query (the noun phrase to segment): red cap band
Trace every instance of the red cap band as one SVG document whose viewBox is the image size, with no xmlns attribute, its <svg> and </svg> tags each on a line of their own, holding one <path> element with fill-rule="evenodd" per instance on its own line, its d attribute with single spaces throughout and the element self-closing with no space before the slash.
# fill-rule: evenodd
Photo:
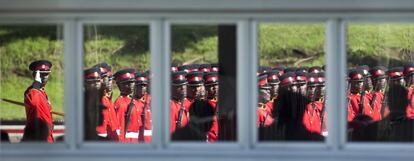
<svg viewBox="0 0 414 161">
<path fill-rule="evenodd" d="M 296 76 L 296 80 L 299 81 L 306 81 L 308 79 L 306 77 L 302 76 Z"/>
<path fill-rule="evenodd" d="M 262 79 L 264 80 L 260 80 L 258 83 L 259 86 L 262 86 L 267 84 L 267 79 Z"/>
<path fill-rule="evenodd" d="M 171 67 L 171 71 L 175 72 L 176 71 L 179 69 L 176 67 Z"/>
<path fill-rule="evenodd" d="M 271 75 L 266 78 L 269 80 L 278 80 L 278 77 L 275 75 Z"/>
<path fill-rule="evenodd" d="M 219 68 L 218 67 L 214 67 L 210 69 L 213 71 L 218 72 L 219 70 Z"/>
<path fill-rule="evenodd" d="M 130 79 L 135 77 L 135 75 L 131 73 L 125 73 L 127 74 L 120 75 L 116 78 L 118 79 Z"/>
<path fill-rule="evenodd" d="M 410 68 L 406 68 L 404 71 L 404 73 L 408 73 L 409 72 L 414 71 L 414 67 L 408 67 Z"/>
<path fill-rule="evenodd" d="M 216 82 L 218 79 L 218 77 L 214 76 L 213 77 L 209 77 L 205 80 L 208 82 Z"/>
<path fill-rule="evenodd" d="M 186 79 L 185 76 L 181 75 L 177 75 L 179 76 L 174 77 L 174 80 L 185 80 Z"/>
<path fill-rule="evenodd" d="M 393 72 L 389 73 L 389 76 L 392 77 L 398 76 L 402 76 L 402 73 L 400 72 Z"/>
<path fill-rule="evenodd" d="M 352 79 L 361 79 L 364 77 L 360 74 L 354 74 L 356 75 L 352 75 L 351 78 Z"/>
<path fill-rule="evenodd" d="M 49 70 L 50 69 L 49 66 L 48 66 L 44 64 L 38 66 L 34 69 L 37 70 Z"/>
<path fill-rule="evenodd" d="M 308 79 L 308 83 L 309 82 L 313 83 L 317 81 L 318 80 L 313 77 L 311 77 Z"/>
<path fill-rule="evenodd" d="M 201 81 L 203 79 L 201 77 L 197 76 L 190 78 L 190 81 L 194 81 L 192 82 L 197 81 Z"/>
<path fill-rule="evenodd" d="M 318 82 L 324 82 L 325 80 L 325 78 L 323 77 L 318 77 Z"/>
<path fill-rule="evenodd" d="M 100 74 L 97 72 L 92 72 L 94 73 L 89 73 L 89 74 L 84 77 L 86 78 L 96 78 L 100 77 Z"/>
<path fill-rule="evenodd" d="M 292 83 L 296 80 L 292 77 L 288 77 L 284 79 L 283 79 L 281 83 L 283 84 Z"/>
<path fill-rule="evenodd" d="M 145 77 L 137 77 L 137 81 L 147 81 L 149 80 Z"/>
<path fill-rule="evenodd" d="M 382 70 L 376 70 L 373 75 L 376 76 L 383 75 L 386 73 Z"/>
<path fill-rule="evenodd" d="M 206 68 L 202 68 L 201 71 L 204 72 L 210 72 L 210 69 Z"/>
</svg>

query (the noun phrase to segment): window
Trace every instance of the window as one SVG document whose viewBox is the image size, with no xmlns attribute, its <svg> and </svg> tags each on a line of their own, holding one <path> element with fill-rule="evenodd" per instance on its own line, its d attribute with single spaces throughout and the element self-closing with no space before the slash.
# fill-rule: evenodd
<svg viewBox="0 0 414 161">
<path fill-rule="evenodd" d="M 1 144 L 0 157 L 4 160 L 52 160 L 99 159 L 118 160 L 143 159 L 164 160 L 168 158 L 199 160 L 243 160 L 262 159 L 267 160 L 283 158 L 298 160 L 312 159 L 316 160 L 329 158 L 334 160 L 355 159 L 383 160 L 387 159 L 412 160 L 413 154 L 409 152 L 414 149 L 412 142 L 401 143 L 397 142 L 384 143 L 356 142 L 348 142 L 347 123 L 346 79 L 348 58 L 352 59 L 350 47 L 354 44 L 351 38 L 353 26 L 374 22 L 387 23 L 391 22 L 408 23 L 412 21 L 414 4 L 408 1 L 400 0 L 391 3 L 384 0 L 374 2 L 366 1 L 335 1 L 320 0 L 309 2 L 294 3 L 286 1 L 226 1 L 215 3 L 199 0 L 189 1 L 147 1 L 133 2 L 121 0 L 116 2 L 107 1 L 83 3 L 63 0 L 58 3 L 45 0 L 40 3 L 22 0 L 17 2 L 0 2 L 0 23 L 8 25 L 45 23 L 50 24 L 62 24 L 63 38 L 63 57 L 62 61 L 63 73 L 63 104 L 65 115 L 65 133 L 64 142 L 53 144 L 26 143 L 18 144 Z M 327 129 L 328 134 L 324 142 L 288 142 L 283 140 L 275 142 L 260 142 L 256 121 L 258 93 L 257 67 L 266 64 L 260 64 L 272 59 L 260 60 L 264 52 L 258 46 L 262 36 L 262 25 L 270 22 L 274 25 L 293 24 L 316 24 L 322 27 L 318 35 L 323 37 L 322 50 L 319 45 L 318 51 L 324 52 L 321 62 L 325 62 L 326 92 Z M 137 29 L 143 26 L 148 30 L 148 57 L 146 63 L 151 72 L 150 91 L 152 95 L 151 103 L 153 136 L 149 144 L 117 144 L 113 142 L 93 142 L 85 141 L 84 132 L 89 129 L 84 129 L 84 69 L 96 64 L 85 59 L 95 50 L 102 53 L 108 51 L 98 49 L 112 48 L 110 44 L 102 44 L 100 34 L 103 29 L 113 27 L 120 29 L 128 26 Z M 234 96 L 223 94 L 223 89 L 219 93 L 219 98 L 231 98 L 237 110 L 231 111 L 226 119 L 231 120 L 236 130 L 228 130 L 238 135 L 230 141 L 219 142 L 215 144 L 200 144 L 200 142 L 180 142 L 171 141 L 169 111 L 164 109 L 170 105 L 171 65 L 176 53 L 174 53 L 176 28 L 190 26 L 218 26 L 218 61 L 221 72 L 224 65 L 228 65 L 230 73 L 221 73 L 231 75 L 230 85 L 219 82 L 221 88 L 232 88 Z M 88 43 L 98 43 L 99 48 L 88 50 Z M 407 49 L 403 52 L 409 53 L 409 45 L 400 45 Z M 227 49 L 229 53 L 221 54 L 220 49 Z M 124 37 L 133 37 L 135 34 L 128 34 Z M 365 35 L 370 33 L 360 33 L 357 37 Z M 226 43 L 220 42 L 222 35 Z M 98 55 L 99 62 L 105 60 Z M 311 44 L 321 44 L 321 42 L 312 42 Z M 220 30 L 227 34 L 221 35 Z M 1 79 L 5 78 L 2 71 Z M 122 34 L 116 31 L 114 35 Z M 190 32 L 195 30 L 185 30 Z"/>
</svg>

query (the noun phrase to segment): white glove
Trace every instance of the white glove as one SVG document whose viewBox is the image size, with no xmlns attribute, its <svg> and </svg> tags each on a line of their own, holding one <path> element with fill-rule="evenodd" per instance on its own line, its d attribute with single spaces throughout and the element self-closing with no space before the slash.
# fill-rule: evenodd
<svg viewBox="0 0 414 161">
<path fill-rule="evenodd" d="M 38 70 L 37 69 L 35 77 L 35 81 L 40 82 L 38 83 L 42 83 L 40 76 L 40 71 Z"/>
</svg>

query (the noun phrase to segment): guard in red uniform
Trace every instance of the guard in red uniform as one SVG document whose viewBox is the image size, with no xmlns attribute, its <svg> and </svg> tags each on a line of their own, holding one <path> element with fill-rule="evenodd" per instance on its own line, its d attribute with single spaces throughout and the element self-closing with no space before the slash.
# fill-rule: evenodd
<svg viewBox="0 0 414 161">
<path fill-rule="evenodd" d="M 218 73 L 216 72 L 212 72 L 208 73 L 205 73 L 204 78 L 205 86 L 207 94 L 207 99 L 213 109 L 214 109 L 215 113 L 213 117 L 213 122 L 212 126 L 207 135 L 207 141 L 210 142 L 216 142 L 218 138 L 219 131 L 218 118 L 217 120 L 218 114 L 218 103 L 217 105 L 218 98 L 219 86 L 218 77 Z"/>
<path fill-rule="evenodd" d="M 348 122 L 352 122 L 356 116 L 361 115 L 365 115 L 370 116 L 373 120 L 377 120 L 380 119 L 375 117 L 379 117 L 379 112 L 377 115 L 375 112 L 370 106 L 368 98 L 363 95 L 365 95 L 364 82 L 364 72 L 361 70 L 355 69 L 357 70 L 354 70 L 349 73 L 349 77 L 351 86 L 350 93 L 348 97 Z"/>
<path fill-rule="evenodd" d="M 306 96 L 307 86 L 307 75 L 309 74 L 303 71 L 298 71 L 296 72 L 295 73 L 296 76 L 295 80 L 298 91 L 302 96 Z"/>
<path fill-rule="evenodd" d="M 258 78 L 259 97 L 258 98 L 257 118 L 257 120 L 256 124 L 258 128 L 261 127 L 266 127 L 270 126 L 273 122 L 274 121 L 272 116 L 270 108 L 267 103 L 270 101 L 270 91 L 271 87 L 268 84 L 267 79 L 267 75 L 265 74 L 261 74 Z"/>
<path fill-rule="evenodd" d="M 322 110 L 324 102 L 321 94 L 317 94 L 317 87 L 320 83 L 318 80 L 318 74 L 314 73 L 310 73 L 308 76 L 307 89 L 307 96 L 310 101 L 306 106 L 305 112 L 303 116 L 303 123 L 306 129 L 311 132 L 314 133 L 322 134 L 322 122 L 321 120 L 323 116 L 322 115 Z"/>
<path fill-rule="evenodd" d="M 119 121 L 120 127 L 120 134 L 123 139 L 123 142 L 138 142 L 138 119 L 140 115 L 137 106 L 138 102 L 133 99 L 133 93 L 135 89 L 135 69 L 122 69 L 114 74 L 115 79 L 118 87 L 120 91 L 120 96 L 116 99 L 115 104 L 115 110 L 117 110 L 117 116 Z"/>
<path fill-rule="evenodd" d="M 322 105 L 318 107 L 321 107 L 320 111 L 321 129 L 322 133 L 321 134 L 326 137 L 328 133 L 327 128 L 327 119 L 328 115 L 326 109 L 326 88 L 325 81 L 326 81 L 325 77 L 325 73 L 322 71 L 321 71 L 317 73 L 318 78 L 317 81 L 318 82 L 317 85 L 315 93 L 316 100 L 320 100 L 319 101 Z"/>
<path fill-rule="evenodd" d="M 408 104 L 409 102 L 407 109 L 410 109 L 407 111 L 411 112 L 409 116 L 409 118 L 414 118 L 414 63 L 409 64 L 405 65 L 403 74 L 404 74 L 406 85 L 406 86 L 408 90 Z"/>
<path fill-rule="evenodd" d="M 279 71 L 273 70 L 265 73 L 267 76 L 267 81 L 271 88 L 270 89 L 270 93 L 271 97 L 269 102 L 265 105 L 267 106 L 269 111 L 267 112 L 272 113 L 273 109 L 274 111 L 273 103 L 277 98 L 278 94 L 280 81 L 279 78 Z"/>
<path fill-rule="evenodd" d="M 102 124 L 97 127 L 96 128 L 97 133 L 100 137 L 104 137 L 111 141 L 122 141 L 122 135 L 120 135 L 120 126 L 116 111 L 115 110 L 115 106 L 111 99 L 112 95 L 112 80 L 113 82 L 112 68 L 106 63 L 101 63 L 94 66 L 95 67 L 99 68 L 102 75 L 102 79 L 103 83 L 102 85 L 103 91 L 103 95 L 101 99 L 101 103 L 104 108 L 102 112 L 103 117 L 103 121 Z"/>
<path fill-rule="evenodd" d="M 387 74 L 389 77 L 389 86 L 394 85 L 402 86 L 405 87 L 406 85 L 406 81 L 405 83 L 403 72 L 404 72 L 404 68 L 402 67 L 393 67 L 395 68 L 391 68 L 387 73 Z M 414 110 L 412 107 L 411 109 L 410 103 L 409 103 L 406 108 L 406 116 L 409 118 L 414 118 Z M 410 93 L 408 90 L 408 96 L 406 97 L 410 97 Z"/>
<path fill-rule="evenodd" d="M 373 108 L 375 112 L 373 113 L 379 113 L 380 115 L 379 119 L 381 119 L 387 116 L 389 112 L 388 108 L 386 104 L 385 95 L 384 91 L 387 83 L 386 76 L 386 68 L 383 66 L 376 66 L 370 70 L 373 86 L 372 97 L 370 101 L 370 104 L 372 108 Z M 377 121 L 379 120 L 375 120 L 373 121 Z"/>
<path fill-rule="evenodd" d="M 362 71 L 363 72 L 364 80 L 364 85 L 365 97 L 367 97 L 369 101 L 371 101 L 373 96 L 372 89 L 373 91 L 373 86 L 372 82 L 371 75 L 369 72 L 369 66 L 365 65 L 364 65 L 357 67 L 357 69 Z"/>
<path fill-rule="evenodd" d="M 193 102 L 197 100 L 199 101 L 204 100 L 206 100 L 206 92 L 203 80 L 203 72 L 197 71 L 193 71 L 189 73 L 186 75 L 188 82 L 187 93 L 187 97 L 189 101 Z"/>
<path fill-rule="evenodd" d="M 187 91 L 187 87 L 188 83 L 186 77 L 186 72 L 183 71 L 180 71 L 172 73 L 171 92 L 171 96 L 172 98 L 170 102 L 170 133 L 173 134 L 178 128 L 182 128 L 186 126 L 188 124 L 189 118 L 189 108 L 191 104 L 191 103 L 187 98 L 186 100 Z"/>
<path fill-rule="evenodd" d="M 52 64 L 50 61 L 44 60 L 33 61 L 29 66 L 29 68 L 32 72 L 34 80 L 31 86 L 26 89 L 24 96 L 25 107 L 26 113 L 26 119 L 27 119 L 22 141 L 44 141 L 50 143 L 54 143 L 53 132 L 53 120 L 51 112 L 52 111 L 52 107 L 48 98 L 48 96 L 45 90 L 45 85 L 47 84 L 51 70 Z"/>
<path fill-rule="evenodd" d="M 149 77 L 147 73 L 136 73 L 136 82 L 135 99 L 136 99 L 138 103 L 137 102 L 138 113 L 140 114 L 138 120 L 138 141 L 147 143 L 151 141 L 152 139 L 152 129 L 151 108 L 151 98 L 148 92 L 147 92 L 149 81 L 148 77 Z"/>
</svg>

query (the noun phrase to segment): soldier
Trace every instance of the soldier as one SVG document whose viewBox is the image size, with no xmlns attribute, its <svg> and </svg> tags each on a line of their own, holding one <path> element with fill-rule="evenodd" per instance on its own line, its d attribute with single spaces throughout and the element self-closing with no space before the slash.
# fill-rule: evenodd
<svg viewBox="0 0 414 161">
<path fill-rule="evenodd" d="M 318 79 L 315 94 L 316 100 L 318 100 L 322 103 L 320 115 L 321 123 L 322 136 L 327 136 L 327 123 L 326 125 L 327 117 L 327 113 L 325 105 L 326 98 L 325 100 L 326 94 L 325 78 L 325 74 L 322 70 L 321 72 L 317 73 Z"/>
<path fill-rule="evenodd" d="M 379 115 L 375 113 L 374 112 L 370 106 L 368 98 L 364 96 L 365 92 L 364 87 L 365 87 L 364 80 L 364 72 L 361 70 L 355 69 L 357 70 L 354 70 L 349 73 L 349 77 L 351 86 L 350 93 L 348 97 L 348 122 L 352 122 L 356 116 L 361 115 L 365 115 L 369 116 L 374 119 L 378 120 Z"/>
<path fill-rule="evenodd" d="M 135 97 L 136 101 L 137 99 L 137 104 L 136 104 L 139 116 L 138 121 L 138 130 L 139 128 L 138 135 L 138 141 L 143 142 L 150 142 L 152 139 L 152 129 L 151 108 L 151 97 L 147 91 L 149 82 L 148 75 L 149 74 L 145 72 L 143 73 L 136 73 L 136 78 Z"/>
<path fill-rule="evenodd" d="M 356 68 L 362 71 L 363 71 L 364 79 L 364 89 L 363 87 L 364 91 L 364 97 L 367 97 L 370 102 L 372 99 L 372 94 L 373 96 L 372 92 L 373 86 L 372 82 L 371 75 L 369 72 L 369 67 L 367 65 L 363 65 Z"/>
<path fill-rule="evenodd" d="M 271 97 L 269 102 L 268 100 L 267 106 L 269 107 L 268 109 L 269 111 L 267 112 L 272 113 L 273 109 L 274 111 L 273 103 L 277 98 L 278 94 L 280 81 L 279 78 L 279 72 L 274 70 L 264 73 L 267 75 L 267 81 L 271 88 L 270 87 L 270 92 L 269 90 Z"/>
<path fill-rule="evenodd" d="M 381 119 L 385 117 L 388 113 L 389 112 L 387 106 L 386 108 L 385 93 L 385 88 L 387 83 L 386 76 L 386 68 L 383 66 L 377 66 L 373 68 L 370 71 L 371 76 L 373 85 L 372 98 L 370 102 L 370 104 L 373 109 L 374 113 L 379 113 L 381 117 L 375 117 Z M 379 121 L 374 119 L 373 121 Z"/>
<path fill-rule="evenodd" d="M 306 94 L 307 86 L 306 88 L 307 83 L 307 79 L 308 73 L 302 71 L 298 71 L 296 72 L 295 73 L 296 77 L 295 79 L 296 85 L 298 89 L 298 92 L 303 95 L 301 96 L 306 96 Z"/>
<path fill-rule="evenodd" d="M 102 84 L 103 91 L 103 95 L 101 99 L 101 103 L 104 108 L 102 112 L 103 117 L 103 121 L 102 124 L 97 127 L 96 128 L 97 133 L 100 137 L 104 137 L 111 141 L 121 141 L 120 129 L 119 120 L 117 116 L 117 114 L 115 110 L 115 106 L 111 99 L 112 97 L 112 86 L 113 88 L 112 81 L 113 81 L 112 68 L 106 63 L 101 63 L 94 66 L 95 67 L 100 69 L 100 72 L 102 77 L 103 85 Z"/>
<path fill-rule="evenodd" d="M 271 113 L 270 106 L 269 108 L 268 103 L 270 100 L 270 92 L 269 92 L 271 88 L 268 84 L 267 79 L 267 75 L 265 74 L 263 74 L 258 77 L 259 96 L 258 97 L 257 120 L 256 124 L 258 128 L 261 127 L 266 127 L 270 126 L 273 122 L 273 119 Z"/>
<path fill-rule="evenodd" d="M 215 113 L 213 117 L 213 123 L 211 128 L 207 134 L 207 141 L 210 142 L 216 142 L 218 137 L 219 131 L 219 127 L 217 118 L 218 116 L 218 103 L 217 105 L 219 88 L 218 81 L 218 73 L 216 72 L 209 72 L 211 73 L 206 73 L 204 76 L 205 87 L 207 92 L 207 99 L 213 109 L 214 109 Z"/>
<path fill-rule="evenodd" d="M 290 91 L 296 93 L 298 90 L 297 86 L 295 85 L 296 83 L 296 79 L 295 81 L 296 76 L 295 73 L 291 72 L 287 73 L 286 73 L 279 77 L 280 81 L 280 82 L 279 94 L 281 93 L 280 91 L 283 90 Z"/>
<path fill-rule="evenodd" d="M 403 71 L 406 83 L 406 86 L 408 90 L 408 107 L 406 108 L 410 109 L 411 113 L 409 117 L 412 118 L 414 117 L 414 63 L 410 63 L 412 64 L 408 64 L 404 67 L 404 71 Z"/>
<path fill-rule="evenodd" d="M 171 96 L 172 98 L 170 102 L 170 134 L 174 134 L 177 129 L 185 127 L 188 123 L 189 119 L 189 108 L 191 104 L 191 103 L 187 98 L 186 100 L 187 90 L 187 85 L 188 83 L 186 77 L 186 72 L 182 71 L 180 71 L 172 73 L 171 92 Z"/>
<path fill-rule="evenodd" d="M 307 87 L 307 96 L 310 101 L 306 106 L 305 112 L 303 116 L 303 123 L 306 129 L 311 132 L 315 133 L 322 134 L 322 120 L 321 122 L 322 116 L 322 108 L 324 103 L 323 99 L 322 94 L 317 94 L 317 86 L 322 82 L 319 82 L 318 78 L 318 74 L 314 73 L 310 73 L 308 78 Z"/>
<path fill-rule="evenodd" d="M 97 126 L 103 124 L 103 116 L 102 116 L 104 108 L 101 102 L 101 98 L 103 97 L 102 78 L 102 74 L 99 68 L 92 68 L 84 70 L 85 92 L 84 99 L 85 103 L 84 107 L 85 125 L 85 140 L 98 140 L 98 133 L 96 130 Z"/>
<path fill-rule="evenodd" d="M 132 99 L 134 94 L 135 86 L 135 70 L 129 68 L 120 70 L 114 74 L 115 80 L 120 91 L 120 96 L 116 99 L 115 104 L 115 109 L 117 112 L 117 116 L 119 121 L 120 129 L 120 134 L 123 139 L 122 142 L 137 142 L 138 134 L 137 132 L 138 130 L 136 125 L 138 121 L 139 114 L 136 113 L 137 109 L 136 106 L 137 102 Z"/>
<path fill-rule="evenodd" d="M 187 94 L 187 98 L 192 102 L 196 101 L 197 100 L 205 100 L 206 96 L 206 92 L 203 80 L 203 73 L 198 71 L 193 71 L 189 73 L 186 75 L 188 82 Z"/>
<path fill-rule="evenodd" d="M 45 60 L 39 60 L 33 62 L 29 65 L 29 69 L 32 71 L 33 81 L 32 85 L 26 89 L 24 96 L 24 100 L 26 113 L 26 119 L 27 119 L 22 141 L 46 141 L 49 143 L 54 143 L 53 132 L 53 120 L 51 112 L 52 111 L 52 107 L 48 98 L 48 96 L 45 90 L 45 87 L 49 79 L 49 76 L 51 72 L 52 62 Z"/>
</svg>

